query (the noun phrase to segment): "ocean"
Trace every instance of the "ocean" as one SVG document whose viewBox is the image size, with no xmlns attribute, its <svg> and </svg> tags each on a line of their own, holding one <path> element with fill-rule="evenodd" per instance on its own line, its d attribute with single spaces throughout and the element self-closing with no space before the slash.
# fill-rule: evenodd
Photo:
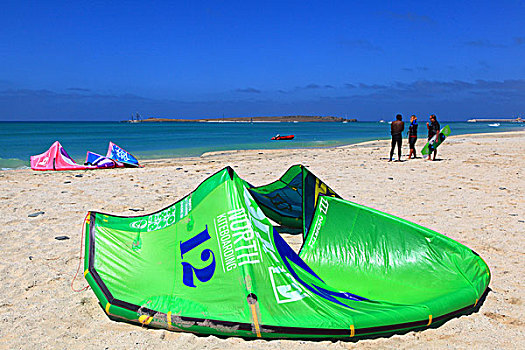
<svg viewBox="0 0 525 350">
<path fill-rule="evenodd" d="M 86 150 L 105 155 L 110 140 L 141 159 L 151 159 L 196 156 L 212 151 L 247 149 L 304 148 L 344 145 L 379 139 L 388 139 L 390 128 L 388 123 L 369 122 L 341 123 L 279 123 L 275 122 L 243 123 L 137 123 L 133 124 L 113 122 L 0 122 L 0 169 L 4 170 L 30 167 L 29 157 L 46 151 L 54 141 L 60 141 L 69 154 L 81 165 L 85 162 Z M 489 127 L 487 123 L 446 122 L 440 121 L 442 127 L 449 123 L 453 135 L 472 133 L 481 133 L 525 130 L 525 124 L 513 123 L 503 123 L 498 127 Z M 422 149 L 427 131 L 424 121 L 419 123 L 419 139 L 418 144 Z M 270 141 L 271 137 L 277 134 L 285 135 L 294 134 L 296 139 L 288 141 Z"/>
</svg>

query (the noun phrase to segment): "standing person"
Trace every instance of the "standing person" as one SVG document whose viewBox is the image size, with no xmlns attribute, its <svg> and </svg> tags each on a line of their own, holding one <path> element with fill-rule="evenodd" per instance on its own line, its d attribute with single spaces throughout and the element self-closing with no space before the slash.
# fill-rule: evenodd
<svg viewBox="0 0 525 350">
<path fill-rule="evenodd" d="M 430 125 L 428 122 L 426 123 L 428 131 L 428 138 L 429 142 L 435 135 L 436 137 L 436 141 L 438 140 L 440 131 L 440 125 L 435 115 L 431 115 L 430 118 Z M 433 153 L 433 160 L 434 162 L 437 154 L 437 150 L 438 149 L 434 148 L 434 151 L 429 153 L 428 156 L 428 160 L 430 160 L 431 158 L 431 153 Z"/>
<path fill-rule="evenodd" d="M 404 123 L 402 120 L 402 115 L 397 113 L 396 120 L 392 122 L 391 127 L 392 142 L 389 161 L 392 161 L 394 150 L 397 143 L 398 151 L 398 161 L 401 161 L 401 155 L 402 137 L 402 133 L 404 129 Z"/>
<path fill-rule="evenodd" d="M 411 159 L 412 157 L 416 158 L 416 153 L 415 144 L 417 140 L 417 129 L 418 127 L 417 118 L 414 114 L 411 117 L 411 122 L 409 126 L 408 137 L 409 144 L 409 148 L 410 150 L 408 159 Z"/>
</svg>

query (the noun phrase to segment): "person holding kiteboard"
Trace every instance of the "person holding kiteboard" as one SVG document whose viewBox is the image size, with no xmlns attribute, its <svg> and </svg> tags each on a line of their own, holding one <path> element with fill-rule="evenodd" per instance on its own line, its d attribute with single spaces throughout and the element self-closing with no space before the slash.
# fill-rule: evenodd
<svg viewBox="0 0 525 350">
<path fill-rule="evenodd" d="M 415 144 L 417 140 L 417 129 L 418 127 L 417 118 L 414 114 L 411 117 L 411 122 L 409 126 L 408 134 L 409 148 L 410 150 L 408 159 L 411 159 L 412 157 L 416 158 L 416 153 Z"/>
<path fill-rule="evenodd" d="M 435 140 L 439 140 L 440 126 L 439 122 L 438 122 L 436 117 L 433 113 L 430 117 L 430 123 L 428 122 L 426 123 L 428 131 L 428 138 L 429 142 L 435 135 Z M 430 160 L 431 159 L 431 155 L 433 152 L 433 157 L 432 160 L 435 161 L 435 160 L 437 153 L 437 148 L 434 148 L 432 152 L 429 152 L 428 156 L 428 160 Z"/>
<path fill-rule="evenodd" d="M 392 142 L 389 161 L 392 161 L 394 150 L 397 143 L 398 151 L 398 161 L 401 161 L 401 155 L 402 137 L 402 133 L 404 129 L 404 123 L 402 120 L 402 115 L 397 113 L 396 120 L 392 122 L 391 127 Z"/>
</svg>

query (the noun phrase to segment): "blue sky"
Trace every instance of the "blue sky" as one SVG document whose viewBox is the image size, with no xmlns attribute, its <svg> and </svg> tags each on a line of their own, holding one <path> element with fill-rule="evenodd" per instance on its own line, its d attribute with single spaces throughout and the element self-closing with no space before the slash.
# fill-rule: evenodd
<svg viewBox="0 0 525 350">
<path fill-rule="evenodd" d="M 63 1 L 3 1 L 0 17 L 0 121 L 40 120 L 123 120 L 136 111 L 142 115 L 181 118 L 282 115 L 336 115 L 368 120 L 387 119 L 398 113 L 419 115 L 424 118 L 433 112 L 444 120 L 463 120 L 474 117 L 513 117 L 525 114 L 525 1 L 480 1 L 476 2 L 436 1 L 357 2 L 349 1 L 183 1 L 113 1 L 109 4 L 103 1 L 67 2 Z"/>
</svg>

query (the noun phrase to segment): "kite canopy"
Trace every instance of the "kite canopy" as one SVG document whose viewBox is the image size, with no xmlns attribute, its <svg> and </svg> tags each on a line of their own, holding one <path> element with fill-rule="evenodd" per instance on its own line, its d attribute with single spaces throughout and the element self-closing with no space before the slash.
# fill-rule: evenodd
<svg viewBox="0 0 525 350">
<path fill-rule="evenodd" d="M 140 166 L 138 160 L 131 154 L 117 145 L 110 141 L 106 157 L 112 159 L 116 161 L 124 164 L 127 166 L 138 167 Z"/>
<path fill-rule="evenodd" d="M 305 238 L 309 230 L 319 195 L 330 196 L 340 198 L 332 189 L 314 175 L 305 167 L 301 165 L 294 165 L 279 179 L 272 183 L 259 187 L 255 187 L 246 182 L 246 186 L 266 216 L 281 225 L 293 228 L 302 228 L 303 232 Z"/>
<path fill-rule="evenodd" d="M 86 166 L 77 164 L 68 154 L 60 143 L 57 140 L 47 151 L 39 155 L 31 156 L 30 159 L 31 168 L 34 170 L 38 170 L 42 171 L 49 170 L 77 170 L 96 169 L 96 166 Z"/>
<path fill-rule="evenodd" d="M 97 167 L 98 168 L 107 168 L 124 167 L 124 164 L 98 154 L 90 151 L 88 151 L 86 155 L 86 165 L 92 165 Z"/>
<path fill-rule="evenodd" d="M 484 261 L 470 249 L 438 233 L 394 216 L 341 199 L 303 166 L 294 166 L 279 180 L 266 186 L 254 187 L 241 179 L 228 167 L 209 177 L 194 191 L 177 203 L 152 214 L 134 217 L 122 217 L 90 211 L 86 221 L 85 276 L 107 314 L 111 317 L 154 327 L 218 335 L 272 338 L 347 338 L 415 329 L 435 324 L 473 309 L 487 288 L 491 274 Z M 279 234 L 268 217 L 308 229 L 301 252 L 297 255 Z"/>
<path fill-rule="evenodd" d="M 109 146 L 108 155 L 105 157 L 96 153 L 88 151 L 86 155 L 86 161 L 84 165 L 77 164 L 68 154 L 60 143 L 57 140 L 47 151 L 41 154 L 30 157 L 31 168 L 34 170 L 79 170 L 98 169 L 122 167 L 126 165 L 137 167 L 139 162 L 135 157 L 111 142 Z M 122 162 L 118 159 L 125 159 Z"/>
</svg>

